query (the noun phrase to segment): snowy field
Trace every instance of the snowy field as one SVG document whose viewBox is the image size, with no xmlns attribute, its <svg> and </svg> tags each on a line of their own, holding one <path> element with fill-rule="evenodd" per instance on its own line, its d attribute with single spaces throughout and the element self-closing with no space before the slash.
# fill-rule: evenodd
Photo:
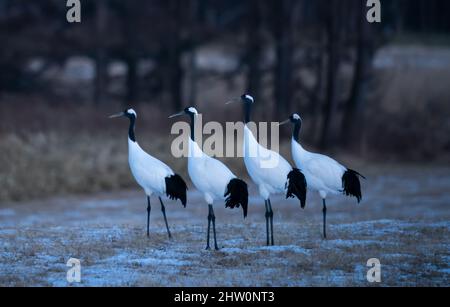
<svg viewBox="0 0 450 307">
<path fill-rule="evenodd" d="M 410 167 L 401 169 L 380 168 L 367 171 L 368 180 L 363 183 L 364 198 L 359 206 L 354 199 L 339 197 L 331 198 L 328 203 L 328 240 L 321 238 L 322 217 L 320 200 L 316 194 L 309 193 L 306 210 L 301 210 L 296 201 L 273 198 L 275 247 L 265 247 L 265 224 L 263 203 L 252 190 L 248 218 L 244 221 L 240 210 L 225 210 L 222 204 L 215 204 L 220 251 L 205 251 L 207 208 L 196 191 L 190 190 L 187 209 L 172 201 L 166 201 L 167 213 L 173 236 L 171 241 L 167 237 L 157 197 L 152 199 L 151 238 L 145 237 L 146 204 L 144 195 L 139 191 L 128 191 L 85 197 L 53 198 L 48 200 L 9 204 L 0 204 L 0 286 L 264 286 L 450 286 L 450 169 L 436 167 L 424 169 Z M 81 259 L 81 284 L 69 284 L 66 280 L 67 260 L 72 257 Z M 368 258 L 378 258 L 381 263 L 381 284 L 370 284 L 366 278 Z"/>
</svg>

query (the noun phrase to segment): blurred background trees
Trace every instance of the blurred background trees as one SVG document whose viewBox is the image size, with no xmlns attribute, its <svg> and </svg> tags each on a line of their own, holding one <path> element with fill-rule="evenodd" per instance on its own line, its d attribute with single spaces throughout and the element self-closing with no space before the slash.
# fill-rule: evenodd
<svg viewBox="0 0 450 307">
<path fill-rule="evenodd" d="M 450 29 L 449 2 L 444 0 L 404 0 L 382 1 L 382 24 L 370 24 L 366 22 L 366 1 L 310 0 L 154 0 L 150 1 L 128 0 L 82 0 L 82 23 L 72 25 L 66 21 L 66 1 L 57 0 L 28 1 L 24 0 L 0 0 L 0 103 L 7 103 L 9 95 L 31 95 L 52 103 L 69 103 L 103 105 L 116 101 L 124 105 L 153 104 L 164 110 L 178 110 L 187 104 L 219 105 L 231 97 L 247 91 L 257 98 L 260 114 L 264 114 L 264 120 L 281 120 L 294 111 L 307 115 L 310 130 L 306 137 L 309 142 L 323 148 L 339 144 L 351 148 L 361 148 L 368 106 L 379 98 L 373 62 L 378 50 L 392 42 L 418 37 L 447 36 Z"/>
<path fill-rule="evenodd" d="M 373 163 L 395 162 L 387 167 L 405 162 L 450 162 L 450 30 L 449 0 L 399 0 L 381 1 L 382 21 L 379 25 L 366 22 L 367 0 L 82 0 L 81 23 L 67 23 L 66 0 L 0 0 L 0 174 L 0 201 L 34 198 L 58 194 L 95 192 L 136 186 L 127 166 L 126 121 L 109 121 L 106 116 L 130 105 L 139 112 L 138 139 L 143 147 L 184 175 L 187 163 L 170 155 L 171 137 L 168 115 L 188 105 L 197 105 L 207 121 L 239 121 L 240 107 L 225 107 L 224 102 L 245 92 L 255 96 L 254 121 L 283 121 L 293 112 L 299 112 L 304 120 L 301 138 L 310 150 L 320 147 L 343 162 L 363 170 Z M 231 158 L 224 162 L 237 174 L 247 176 L 241 159 Z M 289 159 L 289 128 L 282 128 L 280 152 Z"/>
</svg>

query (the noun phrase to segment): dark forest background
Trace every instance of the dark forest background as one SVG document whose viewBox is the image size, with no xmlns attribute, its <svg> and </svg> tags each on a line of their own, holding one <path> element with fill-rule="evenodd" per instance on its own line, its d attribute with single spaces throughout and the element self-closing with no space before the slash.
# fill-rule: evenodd
<svg viewBox="0 0 450 307">
<path fill-rule="evenodd" d="M 41 190 L 77 192 L 127 186 L 130 182 L 123 158 L 125 147 L 117 147 L 117 136 L 125 137 L 125 123 L 110 123 L 105 116 L 131 105 L 139 111 L 139 140 L 163 158 L 171 144 L 167 138 L 170 125 L 167 115 L 188 105 L 197 105 L 209 120 L 240 120 L 235 109 L 225 108 L 224 102 L 245 92 L 254 96 L 257 102 L 255 121 L 282 121 L 293 112 L 301 113 L 304 120 L 303 138 L 310 146 L 327 152 L 336 151 L 363 159 L 410 161 L 447 161 L 450 150 L 450 91 L 448 84 L 450 73 L 450 2 L 443 0 L 399 0 L 381 1 L 382 23 L 368 24 L 366 0 L 213 0 L 127 0 L 82 0 L 81 23 L 67 23 L 65 0 L 0 0 L 0 145 L 2 152 L 3 178 L 7 188 L 0 199 L 20 199 L 22 188 L 16 190 L 17 181 L 43 181 Z M 82 172 L 74 183 L 56 171 L 50 181 L 65 187 L 53 187 L 48 181 L 49 168 Z M 109 177 L 102 181 L 90 174 L 94 170 Z M 37 175 L 41 166 L 46 176 Z M 282 131 L 287 140 L 289 131 Z"/>
</svg>

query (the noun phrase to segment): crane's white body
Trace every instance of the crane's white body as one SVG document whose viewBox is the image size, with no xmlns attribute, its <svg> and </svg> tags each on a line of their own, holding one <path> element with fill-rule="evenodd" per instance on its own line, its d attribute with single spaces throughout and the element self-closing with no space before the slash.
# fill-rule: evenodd
<svg viewBox="0 0 450 307">
<path fill-rule="evenodd" d="M 204 199 L 208 205 L 212 205 L 216 199 L 225 199 L 224 195 L 229 182 L 236 177 L 222 162 L 207 155 L 202 151 L 196 142 L 189 138 L 188 173 L 193 183 L 198 190 L 203 193 Z"/>
<path fill-rule="evenodd" d="M 310 152 L 307 151 L 293 138 L 291 142 L 292 157 L 296 165 L 304 175 L 307 182 L 308 189 L 314 190 L 319 192 L 320 195 L 324 200 L 328 194 L 342 194 L 342 177 L 347 169 L 336 161 L 329 157 L 324 155 Z"/>
<path fill-rule="evenodd" d="M 250 129 L 245 124 L 244 131 L 244 138 L 243 142 L 244 154 L 244 162 L 248 173 L 254 182 L 258 187 L 260 195 L 266 200 L 269 199 L 270 194 L 286 193 L 286 188 L 287 176 L 292 169 L 291 165 L 279 154 L 264 147 L 259 144 Z"/>
<path fill-rule="evenodd" d="M 151 196 L 152 194 L 163 195 L 166 193 L 166 189 L 165 178 L 174 174 L 171 168 L 161 161 L 151 156 L 142 149 L 137 142 L 135 142 L 128 138 L 129 164 L 132 174 L 137 182 L 144 190 L 147 196 Z"/>
</svg>

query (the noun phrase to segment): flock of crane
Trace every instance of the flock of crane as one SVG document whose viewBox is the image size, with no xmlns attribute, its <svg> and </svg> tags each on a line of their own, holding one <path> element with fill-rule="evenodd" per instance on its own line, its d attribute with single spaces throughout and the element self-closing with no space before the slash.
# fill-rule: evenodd
<svg viewBox="0 0 450 307">
<path fill-rule="evenodd" d="M 264 199 L 266 212 L 266 245 L 274 245 L 273 222 L 273 212 L 270 198 L 272 194 L 285 194 L 286 198 L 295 197 L 299 199 L 301 207 L 305 207 L 307 189 L 318 191 L 323 201 L 323 235 L 326 239 L 326 199 L 329 194 L 343 194 L 356 197 L 358 204 L 362 197 L 361 192 L 360 177 L 364 178 L 361 174 L 345 167 L 327 156 L 306 151 L 302 146 L 299 138 L 302 122 L 301 117 L 297 114 L 292 115 L 279 125 L 291 123 L 293 127 L 291 146 L 292 156 L 296 167 L 292 167 L 279 153 L 270 150 L 260 145 L 248 126 L 254 101 L 253 97 L 249 95 L 243 95 L 227 103 L 241 102 L 244 107 L 245 121 L 243 145 L 244 153 L 244 162 L 249 175 L 258 188 L 260 196 Z M 226 208 L 242 208 L 245 219 L 248 208 L 248 188 L 246 182 L 238 177 L 222 162 L 205 154 L 195 139 L 194 127 L 198 112 L 194 107 L 188 107 L 182 111 L 169 117 L 188 116 L 190 120 L 191 134 L 189 142 L 188 171 L 191 180 L 197 189 L 201 192 L 208 207 L 208 217 L 207 244 L 206 249 L 210 249 L 210 237 L 211 223 L 213 228 L 214 248 L 218 250 L 213 204 L 215 200 L 224 200 Z M 137 182 L 144 190 L 147 197 L 147 236 L 149 236 L 149 227 L 151 207 L 150 198 L 153 194 L 158 195 L 168 235 L 171 236 L 166 216 L 165 206 L 161 198 L 164 194 L 171 199 L 178 199 L 186 208 L 187 196 L 187 185 L 180 175 L 176 174 L 169 166 L 148 154 L 140 147 L 135 138 L 135 122 L 138 116 L 132 108 L 110 117 L 127 117 L 130 122 L 128 134 L 129 160 L 130 169 Z M 275 167 L 269 167 L 262 162 L 268 157 L 274 158 L 277 163 Z"/>
</svg>

